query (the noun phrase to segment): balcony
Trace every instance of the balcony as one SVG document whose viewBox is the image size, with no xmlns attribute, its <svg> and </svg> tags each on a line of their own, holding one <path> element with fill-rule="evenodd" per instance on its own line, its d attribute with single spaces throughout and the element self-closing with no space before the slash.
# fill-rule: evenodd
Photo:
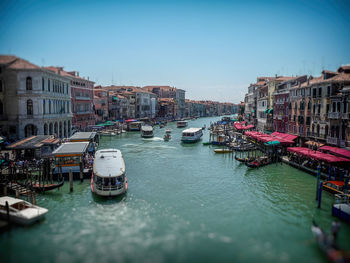
<svg viewBox="0 0 350 263">
<path fill-rule="evenodd" d="M 87 101 L 91 100 L 91 98 L 86 96 L 75 96 L 75 100 L 83 100 Z"/>
<path fill-rule="evenodd" d="M 331 144 L 341 147 L 346 147 L 346 141 L 335 137 L 328 137 L 327 139 L 327 143 L 330 144 Z"/>
<path fill-rule="evenodd" d="M 338 112 L 329 112 L 328 114 L 328 118 L 331 119 L 339 119 L 340 117 L 340 113 Z"/>
<path fill-rule="evenodd" d="M 350 118 L 350 113 L 343 113 L 342 115 L 342 119 L 349 120 Z"/>
</svg>

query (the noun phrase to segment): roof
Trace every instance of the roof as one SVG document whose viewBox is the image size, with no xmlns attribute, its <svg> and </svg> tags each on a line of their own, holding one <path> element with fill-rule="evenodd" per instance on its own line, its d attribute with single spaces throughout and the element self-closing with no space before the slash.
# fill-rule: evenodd
<svg viewBox="0 0 350 263">
<path fill-rule="evenodd" d="M 100 177 L 120 176 L 121 175 L 126 172 L 125 171 L 125 166 L 124 159 L 123 159 L 121 151 L 117 149 L 101 149 L 103 150 L 98 150 L 95 155 L 94 163 L 93 168 L 94 173 Z"/>
<path fill-rule="evenodd" d="M 16 56 L 10 55 L 0 55 L 0 64 L 2 65 L 6 65 L 6 68 L 11 69 L 40 69 L 42 68 L 38 66 L 29 62 L 29 61 L 23 59 Z"/>
<path fill-rule="evenodd" d="M 75 140 L 88 140 L 92 139 L 96 136 L 96 132 L 77 132 L 69 138 L 70 141 Z"/>
<path fill-rule="evenodd" d="M 58 147 L 53 153 L 54 155 L 73 154 L 82 154 L 86 151 L 89 144 L 89 142 L 68 142 L 70 143 L 65 143 Z"/>
<path fill-rule="evenodd" d="M 144 131 L 153 131 L 153 127 L 148 125 L 145 125 L 141 127 L 141 130 Z"/>
<path fill-rule="evenodd" d="M 7 196 L 2 196 L 4 197 L 0 197 L 0 205 L 4 206 L 6 205 L 6 201 L 8 202 L 9 206 L 10 206 L 17 203 L 25 201 L 23 200 Z"/>
<path fill-rule="evenodd" d="M 59 143 L 59 139 L 55 138 L 51 135 L 39 135 L 35 136 L 32 136 L 18 141 L 6 147 L 9 149 L 15 150 L 26 149 L 32 149 L 39 148 L 46 144 L 55 144 Z"/>
<path fill-rule="evenodd" d="M 310 158 L 329 163 L 338 164 L 344 164 L 349 165 L 350 163 L 350 159 L 343 158 L 328 154 L 319 151 L 315 151 L 304 147 L 289 147 L 288 146 L 287 151 L 291 152 Z"/>
<path fill-rule="evenodd" d="M 90 82 L 92 83 L 96 83 L 92 81 L 84 78 L 77 75 L 75 71 L 68 72 L 64 70 L 63 71 L 63 67 L 59 67 L 49 66 L 47 67 L 43 67 L 43 68 L 51 71 L 59 75 L 72 78 L 78 79 L 84 81 Z"/>
<path fill-rule="evenodd" d="M 200 131 L 198 130 L 202 130 L 202 128 L 190 128 L 183 130 L 182 133 L 194 133 Z"/>
<path fill-rule="evenodd" d="M 326 152 L 342 157 L 349 158 L 350 160 L 350 151 L 348 150 L 336 147 L 328 146 L 324 146 L 318 149 L 325 152 Z"/>
</svg>

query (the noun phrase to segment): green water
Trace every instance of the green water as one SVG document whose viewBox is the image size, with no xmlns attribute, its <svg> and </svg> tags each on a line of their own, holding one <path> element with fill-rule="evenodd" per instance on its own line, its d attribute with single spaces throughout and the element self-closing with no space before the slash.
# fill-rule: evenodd
<svg viewBox="0 0 350 263">
<path fill-rule="evenodd" d="M 310 229 L 312 217 L 328 231 L 332 221 L 331 210 L 332 196 L 324 191 L 322 201 L 322 209 L 317 209 L 315 198 L 316 181 L 314 177 L 286 165 L 275 164 L 255 170 L 248 168 L 233 159 L 231 155 L 214 154 L 212 146 L 203 146 L 202 143 L 184 145 L 180 144 L 180 130 L 172 123 L 165 128 L 172 128 L 172 140 L 168 142 L 161 140 L 166 130 L 155 128 L 155 138 L 143 140 L 137 132 L 125 134 L 115 138 L 103 137 L 100 148 L 115 147 L 121 150 L 125 160 L 129 185 L 128 193 L 122 197 L 111 199 L 101 199 L 91 194 L 88 179 L 83 182 L 74 181 L 74 193 L 69 193 L 68 184 L 59 190 L 39 196 L 38 205 L 48 208 L 49 212 L 44 221 L 29 227 L 13 227 L 11 231 L 0 234 L 0 262 L 257 262 L 326 262 L 318 248 Z M 339 237 L 343 247 L 350 250 L 350 226 L 342 224 Z M 188 122 L 190 127 L 201 127 L 218 118 L 203 118 Z M 202 141 L 208 141 L 209 133 L 206 130 Z"/>
</svg>

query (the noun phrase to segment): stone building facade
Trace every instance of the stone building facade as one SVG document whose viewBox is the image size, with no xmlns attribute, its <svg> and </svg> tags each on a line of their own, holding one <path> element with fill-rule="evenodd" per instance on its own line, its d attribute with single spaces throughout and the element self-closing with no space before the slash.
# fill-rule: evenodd
<svg viewBox="0 0 350 263">
<path fill-rule="evenodd" d="M 55 135 L 62 138 L 70 136 L 72 127 L 71 99 L 70 80 L 49 70 L 42 68 L 16 56 L 0 56 L 0 109 L 0 116 L 1 134 L 9 139 L 14 140 L 35 135 Z"/>
</svg>

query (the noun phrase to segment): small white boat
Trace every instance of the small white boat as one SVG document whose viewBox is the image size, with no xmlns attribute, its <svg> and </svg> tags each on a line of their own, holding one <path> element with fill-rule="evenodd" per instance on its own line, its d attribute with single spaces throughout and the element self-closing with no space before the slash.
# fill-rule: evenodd
<svg viewBox="0 0 350 263">
<path fill-rule="evenodd" d="M 22 225 L 29 225 L 43 218 L 48 211 L 48 209 L 37 206 L 30 203 L 21 199 L 14 198 L 7 196 L 3 196 L 5 197 L 0 197 L 0 217 L 6 220 L 7 218 L 7 213 L 6 202 L 8 202 L 9 208 L 10 221 Z"/>
<path fill-rule="evenodd" d="M 178 121 L 177 123 L 177 127 L 180 128 L 187 127 L 188 123 L 187 121 Z"/>
<path fill-rule="evenodd" d="M 117 149 L 104 149 L 96 151 L 93 167 L 93 171 L 91 179 L 91 188 L 92 192 L 98 195 L 103 196 L 116 196 L 121 194 L 126 193 L 128 185 L 125 170 L 125 164 L 122 155 L 121 151 Z"/>
<path fill-rule="evenodd" d="M 172 131 L 171 128 L 167 128 L 169 129 L 166 129 L 166 134 L 171 134 Z"/>
<path fill-rule="evenodd" d="M 145 125 L 141 127 L 141 137 L 146 138 L 152 138 L 154 136 L 153 131 L 153 127 L 148 125 Z"/>
<path fill-rule="evenodd" d="M 182 139 L 181 137 L 182 142 L 187 143 L 193 143 L 199 141 L 203 135 L 202 129 L 200 128 L 188 128 L 190 129 L 183 130 L 182 133 Z"/>
</svg>

